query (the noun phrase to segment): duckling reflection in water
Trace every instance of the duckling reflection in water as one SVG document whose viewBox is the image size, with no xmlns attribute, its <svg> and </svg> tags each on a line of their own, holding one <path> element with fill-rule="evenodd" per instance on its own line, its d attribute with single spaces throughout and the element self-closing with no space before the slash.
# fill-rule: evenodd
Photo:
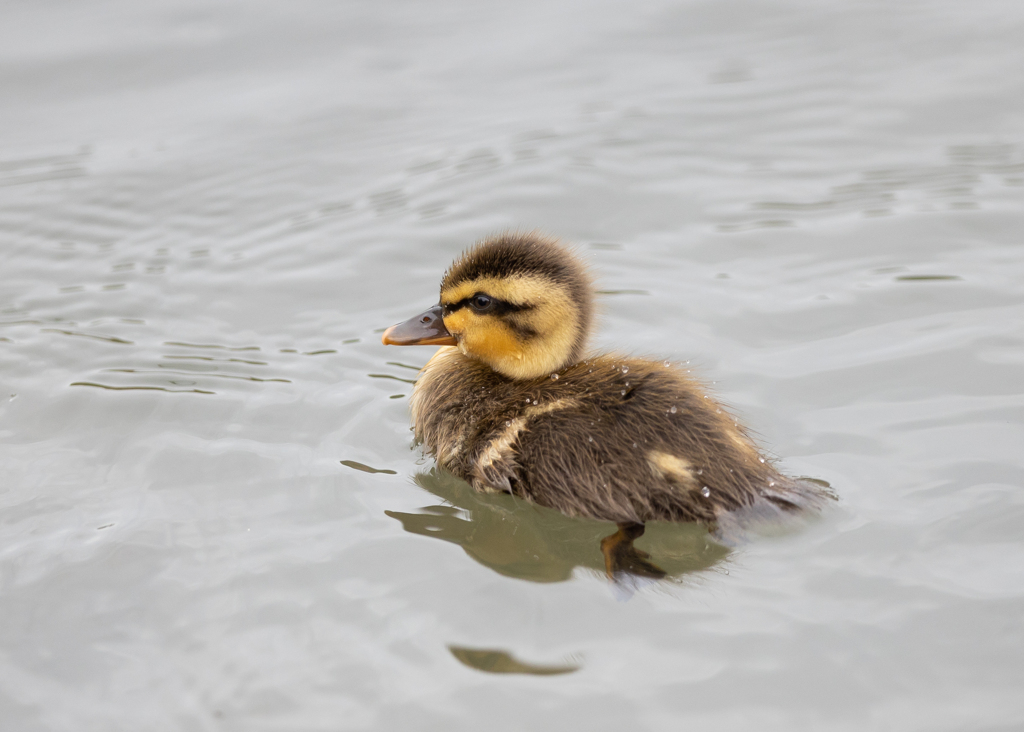
<svg viewBox="0 0 1024 732">
<path fill-rule="evenodd" d="M 593 286 L 584 264 L 571 252 L 553 240 L 534 234 L 505 234 L 480 242 L 455 261 L 443 277 L 438 305 L 386 331 L 381 339 L 385 345 L 442 345 L 420 373 L 410 401 L 416 437 L 443 468 L 466 480 L 476 491 L 506 493 L 574 517 L 614 521 L 620 529 L 600 542 L 608 577 L 624 574 L 659 578 L 666 573 L 633 545 L 649 521 L 696 522 L 728 540 L 751 519 L 770 519 L 819 507 L 833 495 L 820 483 L 784 476 L 762 455 L 742 425 L 698 383 L 670 363 L 609 354 L 591 355 L 584 352 L 593 321 Z"/>
<path fill-rule="evenodd" d="M 416 483 L 442 501 L 438 505 L 426 506 L 416 513 L 385 511 L 386 515 L 401 522 L 406 531 L 459 545 L 475 561 L 503 575 L 539 583 L 552 583 L 570 580 L 577 568 L 605 572 L 605 561 L 599 548 L 602 537 L 608 533 L 608 523 L 578 518 L 569 518 L 556 511 L 538 507 L 509 495 L 486 495 L 473 490 L 466 482 L 445 471 L 436 469 L 415 475 Z M 707 532 L 695 524 L 681 525 L 653 524 L 643 540 L 668 576 L 677 577 L 708 569 L 725 559 L 730 550 L 708 539 Z"/>
</svg>

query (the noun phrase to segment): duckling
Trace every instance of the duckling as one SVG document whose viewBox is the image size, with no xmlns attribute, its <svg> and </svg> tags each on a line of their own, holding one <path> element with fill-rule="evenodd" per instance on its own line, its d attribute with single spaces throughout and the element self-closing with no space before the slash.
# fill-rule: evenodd
<svg viewBox="0 0 1024 732">
<path fill-rule="evenodd" d="M 503 492 L 575 516 L 613 521 L 620 529 L 601 543 L 607 572 L 659 577 L 664 574 L 633 543 L 648 521 L 698 522 L 717 532 L 749 508 L 762 515 L 817 507 L 831 494 L 814 483 L 783 476 L 759 449 L 745 428 L 696 380 L 670 362 L 586 352 L 594 317 L 594 291 L 588 269 L 571 250 L 540 234 L 508 233 L 486 239 L 463 253 L 448 269 L 441 282 L 439 303 L 425 312 L 386 330 L 381 341 L 387 345 L 441 345 L 419 374 L 410 402 L 416 438 L 441 466 L 483 492 Z"/>
</svg>

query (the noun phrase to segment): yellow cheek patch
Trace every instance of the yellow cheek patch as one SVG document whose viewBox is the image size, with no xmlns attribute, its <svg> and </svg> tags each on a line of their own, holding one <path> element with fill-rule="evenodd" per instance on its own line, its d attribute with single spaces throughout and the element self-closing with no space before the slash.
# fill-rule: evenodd
<svg viewBox="0 0 1024 732">
<path fill-rule="evenodd" d="M 508 327 L 494 316 L 479 315 L 467 309 L 461 309 L 443 318 L 444 322 L 449 331 L 457 336 L 460 350 L 464 353 L 490 363 L 501 362 L 509 360 L 517 361 L 523 358 L 519 341 Z"/>
<path fill-rule="evenodd" d="M 443 322 L 450 333 L 460 335 L 464 333 L 470 325 L 470 320 L 473 316 L 472 312 L 462 309 L 443 317 Z"/>
<path fill-rule="evenodd" d="M 460 346 L 467 355 L 472 355 L 488 363 L 512 360 L 519 360 L 523 358 L 519 342 L 512 332 L 499 321 L 492 317 L 471 316 L 475 320 L 480 321 L 466 330 L 460 342 Z"/>
</svg>

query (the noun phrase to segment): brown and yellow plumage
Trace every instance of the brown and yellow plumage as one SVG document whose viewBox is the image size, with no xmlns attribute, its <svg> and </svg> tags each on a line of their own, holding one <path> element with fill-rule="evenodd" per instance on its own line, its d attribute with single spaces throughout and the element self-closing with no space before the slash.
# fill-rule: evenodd
<svg viewBox="0 0 1024 732">
<path fill-rule="evenodd" d="M 593 313 L 591 280 L 583 264 L 558 242 L 533 234 L 507 234 L 484 241 L 461 256 L 443 277 L 439 306 L 385 332 L 384 342 L 400 345 L 423 343 L 444 345 L 422 370 L 410 403 L 417 437 L 442 467 L 469 481 L 477 490 L 506 492 L 571 515 L 610 520 L 632 529 L 606 549 L 610 572 L 621 564 L 614 552 L 637 553 L 630 545 L 645 521 L 698 521 L 713 528 L 741 509 L 791 511 L 816 505 L 829 494 L 813 483 L 785 477 L 760 452 L 738 422 L 702 386 L 673 364 L 611 355 L 584 355 Z M 642 558 L 633 557 L 628 566 L 644 570 Z"/>
</svg>

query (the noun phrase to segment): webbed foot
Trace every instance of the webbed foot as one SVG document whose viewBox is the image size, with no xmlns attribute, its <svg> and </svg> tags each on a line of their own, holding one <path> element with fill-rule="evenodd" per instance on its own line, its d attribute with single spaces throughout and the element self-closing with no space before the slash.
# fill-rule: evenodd
<svg viewBox="0 0 1024 732">
<path fill-rule="evenodd" d="M 660 579 L 666 577 L 666 572 L 649 561 L 650 554 L 633 546 L 633 541 L 643 535 L 645 526 L 637 523 L 620 524 L 616 533 L 602 539 L 601 546 L 605 561 L 606 572 L 610 580 L 617 581 L 624 575 L 655 579 Z"/>
</svg>

